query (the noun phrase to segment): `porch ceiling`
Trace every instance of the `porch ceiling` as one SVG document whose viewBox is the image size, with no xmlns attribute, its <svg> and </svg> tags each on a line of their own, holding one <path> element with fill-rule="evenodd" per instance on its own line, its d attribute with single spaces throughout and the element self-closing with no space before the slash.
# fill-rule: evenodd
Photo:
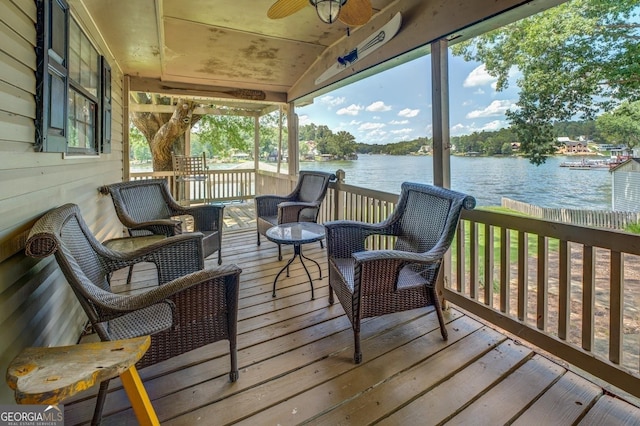
<svg viewBox="0 0 640 426">
<path fill-rule="evenodd" d="M 289 17 L 278 20 L 267 19 L 266 13 L 274 0 L 140 0 L 131 1 L 111 0 L 78 0 L 93 19 L 123 72 L 128 75 L 164 81 L 219 87 L 221 92 L 231 88 L 259 90 L 266 92 L 286 93 L 323 52 L 346 34 L 347 27 L 339 22 L 329 26 L 320 21 L 311 6 Z M 390 1 L 385 0 L 372 0 L 375 14 Z"/>
<path fill-rule="evenodd" d="M 389 67 L 428 52 L 430 42 L 444 38 L 460 41 L 553 6 L 567 0 L 482 0 L 472 1 L 450 0 L 372 0 L 373 16 L 367 24 L 349 30 L 340 22 L 329 25 L 320 21 L 311 5 L 284 19 L 272 20 L 266 17 L 273 0 L 68 0 L 80 22 L 94 22 L 121 72 L 131 77 L 131 90 L 171 95 L 250 100 L 269 104 L 303 100 L 311 93 L 319 93 L 379 71 L 375 66 L 387 61 L 382 67 Z M 349 52 L 388 21 L 397 12 L 402 12 L 402 25 L 399 33 L 378 50 L 350 66 L 348 70 L 317 86 L 314 81 L 321 73 L 336 62 L 336 58 Z"/>
</svg>

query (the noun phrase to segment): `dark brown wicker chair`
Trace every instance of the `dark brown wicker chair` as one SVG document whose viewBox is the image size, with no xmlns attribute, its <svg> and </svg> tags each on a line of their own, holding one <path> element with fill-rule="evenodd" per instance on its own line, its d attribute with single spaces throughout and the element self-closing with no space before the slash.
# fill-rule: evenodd
<svg viewBox="0 0 640 426">
<path fill-rule="evenodd" d="M 255 197 L 255 205 L 257 224 L 257 246 L 261 245 L 260 235 L 264 235 L 268 229 L 279 224 L 295 222 L 317 222 L 320 206 L 325 196 L 330 181 L 336 180 L 335 174 L 317 171 L 300 171 L 297 185 L 291 193 L 283 196 L 277 195 L 263 195 Z M 282 260 L 281 246 L 278 244 L 278 260 Z"/>
<path fill-rule="evenodd" d="M 218 251 L 218 264 L 222 264 L 221 245 L 224 211 L 224 204 L 210 204 L 194 206 L 182 206 L 174 200 L 164 179 L 150 179 L 124 182 L 109 185 L 101 188 L 101 192 L 110 193 L 119 219 L 129 230 L 130 235 L 135 236 L 148 235 L 152 234 L 170 236 L 182 233 L 181 221 L 170 219 L 177 216 L 187 215 L 193 217 L 194 230 L 203 234 L 203 252 L 205 258 Z"/>
<path fill-rule="evenodd" d="M 412 183 L 403 183 L 397 206 L 391 215 L 382 222 L 375 224 L 352 221 L 325 222 L 329 271 L 329 303 L 334 304 L 334 291 L 352 324 L 355 345 L 354 358 L 355 363 L 360 363 L 362 359 L 360 344 L 360 319 L 433 305 L 437 314 L 443 339 L 448 339 L 439 300 L 435 291 L 435 284 L 444 254 L 449 248 L 455 234 L 462 208 L 471 209 L 475 207 L 475 199 L 467 195 L 434 186 Z M 396 236 L 394 250 L 365 250 L 365 240 L 372 235 Z"/>
<path fill-rule="evenodd" d="M 193 233 L 171 237 L 129 253 L 116 252 L 106 248 L 95 238 L 82 218 L 78 206 L 67 204 L 46 213 L 31 229 L 26 245 L 26 254 L 39 259 L 54 254 L 58 264 L 101 340 L 108 341 L 151 334 L 151 347 L 136 365 L 142 368 L 220 340 L 229 340 L 231 364 L 230 381 L 236 381 L 238 377 L 236 342 L 239 278 L 241 271 L 235 264 L 203 270 L 202 233 Z M 114 271 L 140 262 L 153 262 L 158 266 L 159 286 L 143 293 L 132 295 L 113 294 L 107 278 Z M 109 381 L 100 385 L 93 422 L 99 424 Z"/>
</svg>

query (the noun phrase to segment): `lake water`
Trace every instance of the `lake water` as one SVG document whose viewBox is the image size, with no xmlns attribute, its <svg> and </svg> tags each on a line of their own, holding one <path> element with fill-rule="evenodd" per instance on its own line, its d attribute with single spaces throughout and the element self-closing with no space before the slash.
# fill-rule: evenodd
<svg viewBox="0 0 640 426">
<path fill-rule="evenodd" d="M 559 166 L 563 161 L 579 161 L 583 158 L 569 157 L 551 157 L 541 166 L 532 165 L 527 159 L 516 157 L 468 157 L 452 156 L 451 161 L 451 188 L 474 196 L 479 206 L 501 205 L 501 196 L 544 207 L 553 208 L 604 210 L 611 210 L 611 176 L 608 169 L 576 170 Z M 361 155 L 357 161 L 311 162 L 300 162 L 300 170 L 321 170 L 334 172 L 338 169 L 343 169 L 346 173 L 346 183 L 399 194 L 401 183 L 405 181 L 433 184 L 433 158 L 429 156 L 407 156 Z"/>
</svg>

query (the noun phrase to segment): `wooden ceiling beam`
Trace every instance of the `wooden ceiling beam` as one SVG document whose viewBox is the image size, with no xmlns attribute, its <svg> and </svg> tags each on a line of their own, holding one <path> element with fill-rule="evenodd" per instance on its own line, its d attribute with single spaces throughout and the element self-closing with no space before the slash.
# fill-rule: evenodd
<svg viewBox="0 0 640 426">
<path fill-rule="evenodd" d="M 201 106 L 194 109 L 193 114 L 202 115 L 218 115 L 241 116 L 245 116 L 254 117 L 264 115 L 261 109 L 253 111 L 254 110 L 227 108 L 205 107 Z M 175 106 L 169 105 L 147 104 L 130 104 L 130 112 L 172 113 L 175 111 Z"/>
</svg>

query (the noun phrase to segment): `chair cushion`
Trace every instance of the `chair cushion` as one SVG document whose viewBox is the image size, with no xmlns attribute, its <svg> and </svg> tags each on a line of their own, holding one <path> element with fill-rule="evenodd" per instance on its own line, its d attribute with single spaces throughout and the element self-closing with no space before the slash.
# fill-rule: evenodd
<svg viewBox="0 0 640 426">
<path fill-rule="evenodd" d="M 432 281 L 435 268 L 430 268 L 421 273 L 415 270 L 416 268 L 411 265 L 407 265 L 401 269 L 398 279 L 398 289 L 402 289 L 424 285 Z M 354 275 L 355 259 L 338 259 L 334 258 L 332 261 L 342 277 L 346 286 L 353 292 L 354 290 Z"/>
<path fill-rule="evenodd" d="M 146 335 L 151 335 L 170 328 L 173 324 L 173 315 L 169 304 L 165 303 L 153 305 L 147 308 L 141 309 L 108 322 L 108 332 L 112 340 L 131 338 Z"/>
<path fill-rule="evenodd" d="M 407 265 L 401 269 L 398 277 L 397 288 L 400 290 L 406 288 L 414 287 L 424 285 L 432 282 L 433 268 L 430 270 L 426 270 L 423 272 L 416 271 L 416 268 L 411 265 Z"/>
<path fill-rule="evenodd" d="M 262 220 L 270 223 L 275 226 L 278 225 L 278 216 L 276 215 L 274 216 L 261 216 L 260 219 L 262 219 Z"/>
</svg>

